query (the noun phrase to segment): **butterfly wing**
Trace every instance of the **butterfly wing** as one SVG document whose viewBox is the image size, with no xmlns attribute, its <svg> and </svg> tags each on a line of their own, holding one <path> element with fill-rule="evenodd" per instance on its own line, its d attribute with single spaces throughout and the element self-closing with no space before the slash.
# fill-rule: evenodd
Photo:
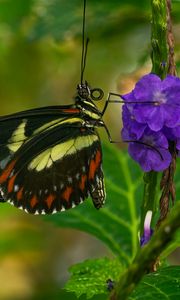
<svg viewBox="0 0 180 300">
<path fill-rule="evenodd" d="M 28 110 L 1 117 L 0 118 L 0 172 L 4 169 L 7 164 L 11 159 L 16 151 L 30 138 L 35 135 L 44 130 L 51 127 L 53 124 L 65 119 L 69 118 L 71 116 L 79 115 L 79 108 L 78 110 L 74 104 L 73 105 L 59 106 L 50 106 Z M 0 188 L 0 202 L 4 202 L 1 191 Z"/>
<path fill-rule="evenodd" d="M 14 154 L 23 144 L 31 138 L 39 133 L 48 129 L 65 120 L 71 116 L 75 116 L 79 114 L 79 110 L 73 107 L 75 105 L 70 105 L 66 106 L 55 106 L 39 108 L 25 111 L 2 117 L 0 117 L 0 170 L 3 170 Z"/>
<path fill-rule="evenodd" d="M 79 117 L 75 111 L 71 111 L 67 118 L 62 115 L 43 123 L 32 130 L 36 120 L 25 116 L 22 118 L 14 118 L 14 122 L 20 121 L 8 140 L 8 147 L 5 138 L 8 134 L 4 134 L 4 145 L 3 142 L 3 136 L 0 135 L 1 143 L 4 149 L 8 148 L 8 154 L 4 155 L 0 150 L 1 165 L 0 178 L 0 184 L 3 197 L 17 207 L 24 209 L 30 213 L 45 213 L 49 214 L 58 211 L 69 208 L 80 203 L 90 194 L 96 208 L 101 207 L 104 201 L 105 196 L 102 167 L 102 152 L 99 137 L 95 130 L 83 126 L 84 120 Z M 27 123 L 30 129 L 30 123 L 32 123 L 31 130 L 31 134 L 27 135 Z M 12 120 L 5 123 L 8 128 L 8 123 L 12 124 Z M 3 123 L 0 119 L 0 128 Z M 66 113 L 70 112 L 67 108 Z"/>
</svg>

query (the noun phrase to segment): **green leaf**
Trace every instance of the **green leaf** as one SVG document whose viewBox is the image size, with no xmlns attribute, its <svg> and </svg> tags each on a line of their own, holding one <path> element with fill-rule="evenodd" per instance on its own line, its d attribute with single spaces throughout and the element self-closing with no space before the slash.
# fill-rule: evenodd
<svg viewBox="0 0 180 300">
<path fill-rule="evenodd" d="M 131 300 L 138 300 L 142 299 L 151 300 L 158 299 L 165 300 L 176 300 L 180 298 L 180 266 L 169 266 L 171 267 L 162 268 L 160 269 L 156 272 L 146 275 L 138 286 L 129 298 Z"/>
<path fill-rule="evenodd" d="M 0 1 L 0 23 L 7 23 L 9 27 L 10 26 L 13 31 L 17 29 L 21 23 L 25 18 L 27 16 L 31 13 L 31 8 L 34 1 L 35 0 L 25 0 L 27 1 L 21 0 L 15 0 L 17 1 L 11 0 L 7 0 L 5 1 Z"/>
<path fill-rule="evenodd" d="M 45 216 L 44 219 L 52 222 L 61 227 L 69 227 L 79 229 L 95 236 L 106 244 L 121 260 L 125 264 L 129 264 L 136 254 L 138 246 L 139 213 L 142 196 L 142 174 L 138 165 L 132 161 L 126 152 L 117 149 L 117 148 L 110 145 L 103 146 L 104 160 L 104 167 L 107 195 L 106 203 L 102 209 L 96 210 L 93 205 L 91 199 L 87 200 L 81 205 L 73 209 L 57 214 L 49 216 Z"/>
<path fill-rule="evenodd" d="M 178 202 L 167 217 L 162 223 L 152 237 L 148 244 L 141 248 L 134 260 L 132 264 L 125 270 L 118 280 L 117 284 L 114 287 L 112 294 L 112 299 L 128 299 L 129 295 L 131 294 L 138 284 L 146 274 L 152 271 L 152 267 L 156 262 L 164 248 L 173 240 L 175 234 L 180 227 L 180 202 Z"/>
<path fill-rule="evenodd" d="M 81 35 L 82 27 L 82 21 L 83 1 L 76 0 L 72 1 L 59 0 L 45 1 L 47 0 L 42 0 L 37 2 L 34 7 L 34 11 L 36 15 L 36 20 L 33 27 L 32 26 L 31 38 L 40 38 L 47 35 L 51 35 L 53 37 L 58 40 L 63 39 L 67 36 Z M 97 31 L 97 26 L 99 29 L 99 33 L 105 31 L 112 35 L 111 27 L 113 24 L 117 24 L 113 27 L 117 32 L 117 26 L 119 27 L 119 20 L 123 20 L 126 21 L 130 16 L 134 17 L 136 11 L 141 11 L 141 14 L 137 14 L 137 18 L 142 18 L 143 12 L 144 9 L 144 19 L 147 14 L 147 10 L 149 6 L 148 0 L 141 1 L 127 0 L 121 0 L 123 1 L 115 0 L 111 1 L 107 0 L 104 0 L 103 3 L 97 0 L 87 1 L 86 13 L 88 21 L 88 36 L 93 32 L 93 38 Z M 125 9 L 125 12 L 122 10 Z"/>
<path fill-rule="evenodd" d="M 104 159 L 104 163 L 103 165 L 105 176 L 107 195 L 105 206 L 99 210 L 95 209 L 90 199 L 86 200 L 83 204 L 71 210 L 50 216 L 45 216 L 44 219 L 48 220 L 61 227 L 69 227 L 81 230 L 91 234 L 95 236 L 109 247 L 114 254 L 118 255 L 123 264 L 129 264 L 137 253 L 138 245 L 139 217 L 143 191 L 142 180 L 142 174 L 139 167 L 128 155 L 125 151 L 119 150 L 111 145 L 104 145 L 103 149 Z M 180 243 L 180 236 L 178 233 L 174 242 L 170 244 L 163 254 L 162 257 L 164 258 L 177 248 Z M 180 188 L 179 171 L 180 165 L 178 160 L 176 181 L 177 185 L 177 196 L 180 200 Z"/>
<path fill-rule="evenodd" d="M 170 243 L 170 245 L 165 249 L 164 250 L 161 255 L 160 258 L 161 256 L 161 260 L 164 260 L 165 259 L 173 252 L 178 248 L 180 247 L 180 231 L 178 231 L 175 235 L 174 241 Z"/>
<path fill-rule="evenodd" d="M 98 294 L 107 294 L 108 290 L 107 285 L 107 280 L 110 279 L 113 281 L 116 281 L 120 273 L 122 272 L 123 268 L 118 259 L 101 258 L 99 259 L 87 260 L 81 263 L 77 264 L 73 266 L 69 269 L 70 273 L 72 274 L 70 280 L 65 284 L 65 289 L 70 292 L 75 292 L 77 297 L 79 297 L 85 293 L 87 298 L 88 299 Z"/>
</svg>

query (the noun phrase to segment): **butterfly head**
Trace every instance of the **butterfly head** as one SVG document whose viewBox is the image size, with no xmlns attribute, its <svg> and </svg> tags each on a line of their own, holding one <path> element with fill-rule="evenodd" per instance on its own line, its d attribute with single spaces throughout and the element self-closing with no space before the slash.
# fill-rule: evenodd
<svg viewBox="0 0 180 300">
<path fill-rule="evenodd" d="M 85 83 L 82 83 L 77 86 L 77 88 L 78 96 L 83 100 L 90 100 L 90 99 L 95 101 L 100 100 L 103 98 L 104 94 L 104 92 L 99 88 L 97 88 L 91 89 L 86 80 Z"/>
<path fill-rule="evenodd" d="M 76 106 L 83 112 L 83 118 L 87 118 L 93 125 L 94 127 L 94 120 L 96 124 L 97 122 L 97 120 L 101 120 L 102 114 L 101 112 L 95 104 L 94 101 L 100 100 L 102 99 L 104 94 L 102 90 L 98 88 L 92 89 L 90 87 L 87 82 L 86 80 L 85 83 L 82 83 L 77 86 L 77 96 L 75 99 Z"/>
</svg>

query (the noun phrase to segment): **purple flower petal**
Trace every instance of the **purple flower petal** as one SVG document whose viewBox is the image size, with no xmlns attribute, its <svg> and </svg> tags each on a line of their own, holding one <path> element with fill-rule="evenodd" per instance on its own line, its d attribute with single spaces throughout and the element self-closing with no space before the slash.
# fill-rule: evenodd
<svg viewBox="0 0 180 300">
<path fill-rule="evenodd" d="M 131 101 L 135 101 L 136 103 L 136 98 L 134 96 L 133 92 L 130 92 L 130 93 L 123 95 L 121 95 L 121 97 L 126 103 Z"/>
<path fill-rule="evenodd" d="M 163 133 L 169 141 L 175 141 L 175 143 L 177 139 L 180 138 L 180 126 L 176 126 L 178 127 L 172 128 L 164 127 L 163 129 Z"/>
<path fill-rule="evenodd" d="M 143 124 L 136 122 L 133 115 L 129 110 L 127 106 L 128 105 L 123 105 L 122 112 L 122 117 L 124 126 L 124 130 L 122 130 L 122 136 L 123 140 L 134 140 L 141 138 L 142 135 L 144 131 L 147 126 L 146 124 Z"/>
<path fill-rule="evenodd" d="M 130 143 L 128 149 L 129 153 L 133 159 L 139 163 L 142 169 L 146 172 L 148 172 L 152 170 L 157 171 L 161 171 L 167 168 L 169 165 L 171 161 L 171 155 L 168 149 L 168 143 L 167 139 L 163 133 L 161 132 L 154 132 L 149 129 L 146 129 L 141 139 L 136 142 Z"/>
<path fill-rule="evenodd" d="M 171 106 L 180 107 L 180 86 L 172 86 L 167 89 L 162 91 L 163 94 L 166 95 L 167 103 Z"/>
<path fill-rule="evenodd" d="M 180 124 L 180 106 L 178 107 L 179 106 L 175 106 L 172 104 L 173 105 L 169 105 L 165 104 L 163 109 L 164 109 L 165 120 L 165 124 L 167 127 L 174 128 Z"/>
<path fill-rule="evenodd" d="M 146 146 L 134 143 L 130 143 L 128 149 L 129 153 L 133 159 L 139 163 L 144 172 L 155 171 L 159 172 L 164 170 L 169 167 L 172 158 L 170 152 L 166 149 L 153 149 Z"/>
<path fill-rule="evenodd" d="M 134 110 L 133 112 L 136 120 L 141 123 L 147 123 L 147 124 L 151 130 L 152 129 L 153 131 L 157 131 L 161 130 L 164 125 L 164 109 L 163 109 L 159 106 L 157 107 L 153 105 L 146 105 L 148 104 L 141 105 L 139 104 Z M 153 119 L 153 123 L 152 121 Z"/>
<path fill-rule="evenodd" d="M 178 77 L 169 75 L 163 81 L 156 74 L 149 74 L 142 77 L 136 85 L 132 92 L 122 96 L 126 103 L 123 109 L 123 122 L 124 126 L 122 130 L 122 139 L 128 141 L 132 141 L 129 145 L 129 152 L 133 159 L 139 163 L 144 171 L 162 171 L 168 167 L 172 158 L 168 149 L 169 147 L 169 141 L 174 141 L 177 145 L 177 149 L 180 150 L 180 80 Z M 132 101 L 137 103 L 127 103 Z"/>
<path fill-rule="evenodd" d="M 148 210 L 150 211 L 147 211 L 144 222 L 144 232 L 142 237 L 141 235 L 140 241 L 140 245 L 143 246 L 148 243 L 153 233 L 153 231 L 150 226 L 151 226 L 152 212 L 153 211 Z"/>
<path fill-rule="evenodd" d="M 179 151 L 180 149 L 180 137 L 178 140 L 177 138 L 177 142 L 176 147 Z M 178 155 L 179 157 L 179 154 Z"/>
<path fill-rule="evenodd" d="M 143 235 L 140 239 L 140 246 L 142 247 L 149 242 L 150 239 L 153 234 L 154 230 L 153 232 L 153 229 L 150 229 L 150 233 L 149 236 L 147 236 Z"/>
<path fill-rule="evenodd" d="M 137 122 L 140 123 L 147 124 L 151 130 L 155 131 L 159 131 L 165 126 L 172 128 L 175 128 L 180 122 L 180 79 L 175 76 L 168 76 L 162 81 L 157 75 L 153 74 L 149 74 L 142 77 L 136 85 L 134 89 L 131 93 L 121 96 L 126 101 L 136 101 L 138 104 L 128 104 L 128 109 L 131 105 L 131 112 Z"/>
<path fill-rule="evenodd" d="M 159 90 L 159 87 L 161 83 L 161 80 L 157 75 L 153 74 L 149 74 L 144 76 L 143 76 L 136 85 L 134 90 L 133 91 L 135 97 L 137 101 L 144 101 L 142 102 L 149 101 L 153 101 L 153 96 L 154 92 Z"/>
<path fill-rule="evenodd" d="M 180 86 L 180 78 L 176 77 L 177 76 L 168 75 L 167 76 L 162 82 L 162 90 L 167 90 L 165 89 L 172 88 L 174 86 Z"/>
</svg>

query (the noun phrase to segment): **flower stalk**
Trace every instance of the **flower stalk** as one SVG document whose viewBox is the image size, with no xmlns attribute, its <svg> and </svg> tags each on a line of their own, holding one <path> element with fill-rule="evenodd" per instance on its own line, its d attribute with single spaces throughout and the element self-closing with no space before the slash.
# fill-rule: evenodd
<svg viewBox="0 0 180 300">
<path fill-rule="evenodd" d="M 140 235 L 141 237 L 144 233 L 144 225 L 145 217 L 148 210 L 152 211 L 152 214 L 153 216 L 157 209 L 156 197 L 157 187 L 157 172 L 151 171 L 152 172 L 144 173 L 143 179 L 144 181 L 144 189 L 143 200 L 141 208 L 141 218 L 140 231 Z M 151 199 L 152 201 L 149 200 Z"/>
<path fill-rule="evenodd" d="M 169 206 L 170 200 L 171 198 L 173 205 L 175 200 L 176 194 L 174 181 L 174 177 L 176 168 L 176 156 L 177 158 L 176 143 L 174 142 L 169 142 L 169 147 L 172 157 L 171 163 L 169 167 L 165 170 L 164 170 L 160 185 L 162 192 L 162 194 L 160 200 L 160 217 L 158 221 L 157 226 L 159 226 L 159 225 L 163 219 L 165 219 L 169 211 Z M 167 10 L 167 34 L 168 56 L 168 74 L 176 76 L 176 67 L 174 53 L 174 38 L 172 30 L 171 9 L 171 0 L 166 0 Z"/>
<path fill-rule="evenodd" d="M 154 73 L 158 75 L 162 79 L 166 77 L 168 70 L 168 57 L 167 36 L 167 9 L 166 0 L 151 0 L 152 14 L 151 38 L 152 51 L 151 55 L 152 63 L 152 73 Z"/>
<path fill-rule="evenodd" d="M 167 0 L 167 34 L 168 52 L 168 74 L 172 75 L 176 75 L 176 67 L 174 53 L 174 38 L 172 30 L 171 10 L 171 0 Z"/>
<path fill-rule="evenodd" d="M 157 226 L 159 226 L 159 225 L 163 219 L 167 216 L 169 209 L 169 203 L 171 198 L 173 203 L 174 203 L 175 199 L 175 192 L 174 177 L 176 166 L 176 159 L 177 155 L 176 151 L 176 147 L 175 143 L 170 143 L 169 147 L 171 152 L 172 158 L 172 160 L 170 166 L 163 173 L 163 174 L 160 185 L 162 192 L 162 194 L 160 200 L 160 217 L 158 221 Z M 171 0 L 166 0 L 167 8 L 167 34 L 168 56 L 168 74 L 172 75 L 176 75 L 176 67 L 174 55 L 174 37 L 172 31 L 171 10 Z"/>
<path fill-rule="evenodd" d="M 158 209 L 157 197 L 156 193 L 157 187 L 157 180 L 158 172 L 152 171 L 144 173 L 144 193 L 141 211 L 141 238 L 144 237 L 144 240 L 141 239 L 143 246 L 139 251 L 133 262 L 125 272 L 120 277 L 113 290 L 110 295 L 110 300 L 116 300 L 121 299 L 126 300 L 140 281 L 144 275 L 155 269 L 159 256 L 164 249 L 172 240 L 176 231 L 180 226 L 180 202 L 175 206 L 168 215 L 170 196 L 174 202 L 175 196 L 175 191 L 173 181 L 175 166 L 176 154 L 174 150 L 177 147 L 173 141 L 172 149 L 172 153 L 169 144 L 167 146 L 168 150 L 172 155 L 172 160 L 168 168 L 164 171 L 161 183 L 162 194 L 160 204 L 160 221 L 155 231 L 151 238 L 151 220 L 149 219 L 147 225 L 145 221 L 148 211 L 152 212 L 152 217 Z M 174 42 L 172 32 L 172 27 L 170 15 L 171 1 L 169 0 L 151 0 L 152 14 L 152 24 L 151 39 L 152 51 L 151 55 L 152 63 L 152 73 L 156 74 L 163 80 L 168 74 L 175 75 L 174 48 Z M 129 132 L 141 135 L 144 129 L 142 126 L 130 126 L 135 123 L 134 116 L 129 118 L 128 112 L 124 108 L 124 123 L 130 124 L 128 134 Z M 141 163 L 141 158 L 138 149 L 133 148 L 131 152 L 137 160 Z M 126 95 L 125 100 L 132 101 L 131 97 L 136 97 L 135 91 Z M 123 131 L 122 136 L 127 137 L 127 131 Z M 168 77 L 166 80 L 172 80 L 172 77 Z M 133 128 L 136 132 L 131 132 Z M 142 96 L 139 92 L 138 97 Z M 139 147 L 135 144 L 133 146 Z"/>
<path fill-rule="evenodd" d="M 129 298 L 129 296 L 145 274 L 149 273 L 151 271 L 153 264 L 157 259 L 166 246 L 172 241 L 175 233 L 180 227 L 180 204 L 179 201 L 171 211 L 169 215 L 166 220 L 164 220 L 162 224 L 154 234 L 151 239 L 141 250 L 137 255 L 132 264 L 121 276 L 119 281 L 112 292 L 110 296 L 110 300 L 116 300 L 121 299 L 125 300 Z"/>
<path fill-rule="evenodd" d="M 151 54 L 152 64 L 152 73 L 159 75 L 161 79 L 165 78 L 168 72 L 168 56 L 167 33 L 167 4 L 166 0 L 151 0 L 152 15 L 151 36 L 151 42 L 152 50 Z M 140 233 L 142 236 L 143 231 L 145 216 L 148 210 L 151 209 L 154 214 L 158 209 L 157 205 L 158 205 L 156 198 L 157 198 L 156 192 L 157 190 L 158 173 L 153 171 L 144 174 L 144 192 L 142 205 L 141 210 L 141 216 Z"/>
</svg>

